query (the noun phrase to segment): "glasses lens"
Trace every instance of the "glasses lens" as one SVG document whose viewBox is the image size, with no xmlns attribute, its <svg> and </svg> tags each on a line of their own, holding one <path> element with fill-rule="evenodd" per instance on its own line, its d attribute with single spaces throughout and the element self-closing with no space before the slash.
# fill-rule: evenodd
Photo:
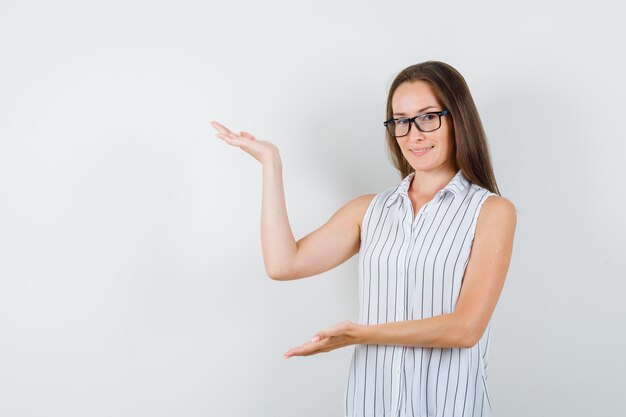
<svg viewBox="0 0 626 417">
<path fill-rule="evenodd" d="M 439 115 L 435 113 L 428 113 L 414 119 L 422 132 L 427 132 L 437 130 L 440 126 L 441 120 Z M 392 136 L 399 137 L 407 135 L 411 126 L 411 120 L 407 118 L 394 119 L 387 121 L 387 129 Z"/>
<path fill-rule="evenodd" d="M 394 120 L 390 120 L 387 125 L 387 129 L 392 136 L 404 136 L 408 133 L 410 125 L 410 121 L 406 118 L 402 118 Z"/>
<path fill-rule="evenodd" d="M 438 129 L 440 123 L 440 119 L 439 115 L 434 113 L 429 113 L 431 114 L 426 114 L 421 116 L 416 119 L 416 121 L 419 126 L 421 130 L 426 132 Z"/>
</svg>

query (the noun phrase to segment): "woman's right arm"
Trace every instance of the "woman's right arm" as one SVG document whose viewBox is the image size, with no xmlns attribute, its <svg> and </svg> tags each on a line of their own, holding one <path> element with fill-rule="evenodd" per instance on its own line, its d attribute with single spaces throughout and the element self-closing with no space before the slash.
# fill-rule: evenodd
<svg viewBox="0 0 626 417">
<path fill-rule="evenodd" d="M 350 201 L 336 211 L 326 223 L 296 242 L 290 226 L 286 208 L 282 176 L 282 166 L 278 148 L 266 141 L 262 141 L 245 132 L 238 135 L 214 122 L 213 126 L 221 132 L 218 136 L 232 145 L 238 146 L 261 162 L 263 171 L 263 185 L 261 219 L 261 236 L 263 257 L 266 271 L 269 277 L 276 280 L 291 280 L 313 276 L 329 270 L 341 264 L 358 252 L 360 244 L 360 231 L 361 221 L 374 194 L 363 195 Z"/>
<path fill-rule="evenodd" d="M 360 243 L 360 229 L 361 221 L 370 202 L 374 195 L 370 194 L 358 197 L 350 201 L 337 210 L 324 225 L 295 242 L 286 209 L 282 178 L 282 169 L 279 157 L 263 165 L 263 195 L 261 221 L 261 235 L 263 255 L 267 275 L 276 280 L 293 280 L 313 276 L 329 270 L 343 263 L 359 251 Z"/>
</svg>

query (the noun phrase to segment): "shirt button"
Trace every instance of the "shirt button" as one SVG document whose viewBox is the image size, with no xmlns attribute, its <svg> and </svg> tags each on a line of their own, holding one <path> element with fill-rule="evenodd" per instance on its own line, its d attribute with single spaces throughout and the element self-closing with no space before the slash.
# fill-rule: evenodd
<svg viewBox="0 0 626 417">
<path fill-rule="evenodd" d="M 403 274 L 404 272 L 403 268 L 399 268 L 398 271 L 399 274 Z"/>
<path fill-rule="evenodd" d="M 400 314 L 401 313 L 404 311 L 404 308 L 402 307 L 398 307 L 397 310 Z"/>
<path fill-rule="evenodd" d="M 399 368 L 395 368 L 394 370 L 393 368 L 393 373 L 396 374 L 396 375 L 400 373 L 400 369 Z"/>
</svg>

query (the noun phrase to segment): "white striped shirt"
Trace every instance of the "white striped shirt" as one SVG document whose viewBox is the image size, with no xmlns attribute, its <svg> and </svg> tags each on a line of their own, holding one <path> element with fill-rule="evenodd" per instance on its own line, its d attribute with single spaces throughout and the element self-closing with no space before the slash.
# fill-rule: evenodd
<svg viewBox="0 0 626 417">
<path fill-rule="evenodd" d="M 427 318 L 454 311 L 468 260 L 479 210 L 486 199 L 494 193 L 469 181 L 460 169 L 447 185 L 429 202 L 423 205 L 415 217 L 407 191 L 415 172 L 411 172 L 399 184 L 376 195 L 369 204 L 362 221 L 359 263 L 359 324 L 372 324 Z M 493 417 L 487 386 L 487 369 L 490 322 L 479 342 L 471 348 L 436 348 L 383 345 L 355 345 L 345 392 L 345 417 L 411 416 L 416 417 Z"/>
</svg>

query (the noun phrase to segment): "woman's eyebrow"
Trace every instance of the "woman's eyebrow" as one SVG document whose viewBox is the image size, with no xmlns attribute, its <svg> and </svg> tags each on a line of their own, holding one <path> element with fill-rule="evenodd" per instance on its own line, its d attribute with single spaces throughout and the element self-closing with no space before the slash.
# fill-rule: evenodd
<svg viewBox="0 0 626 417">
<path fill-rule="evenodd" d="M 433 105 L 426 107 L 419 110 L 418 109 L 418 114 L 421 113 L 426 110 L 430 108 L 434 108 L 439 106 L 431 106 Z M 393 113 L 394 116 L 404 116 L 407 114 L 405 113 L 400 112 L 396 113 Z"/>
</svg>

